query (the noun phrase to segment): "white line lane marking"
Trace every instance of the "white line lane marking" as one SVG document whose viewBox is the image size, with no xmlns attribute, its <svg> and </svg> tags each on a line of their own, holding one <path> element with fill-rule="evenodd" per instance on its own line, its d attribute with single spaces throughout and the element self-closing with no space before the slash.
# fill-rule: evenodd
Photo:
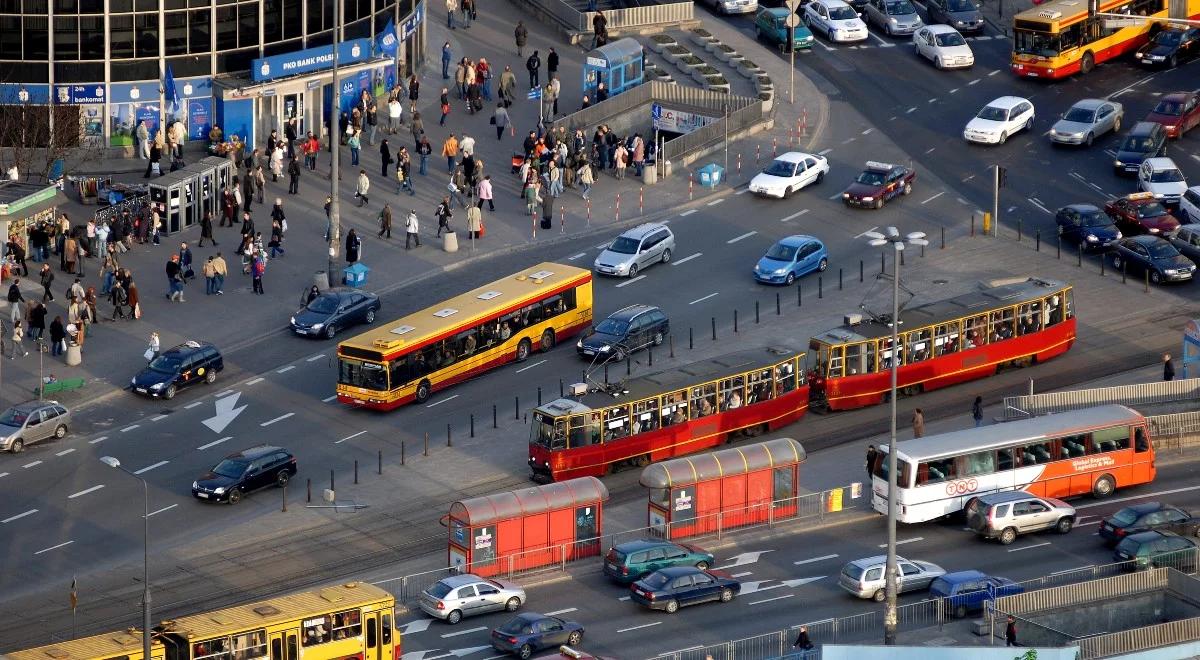
<svg viewBox="0 0 1200 660">
<path fill-rule="evenodd" d="M 214 398 L 222 398 L 234 392 L 235 391 L 231 389 L 227 389 L 215 395 L 214 394 Z"/>
<path fill-rule="evenodd" d="M 756 601 L 750 601 L 748 605 L 755 605 L 788 598 L 794 597 L 794 594 L 787 594 L 779 596 Z"/>
<path fill-rule="evenodd" d="M 296 368 L 295 367 L 294 365 L 289 365 L 280 369 L 276 370 L 276 373 L 279 374 L 285 373 Z"/>
<path fill-rule="evenodd" d="M 607 248 L 610 244 L 610 242 L 605 242 L 607 243 L 600 244 L 595 246 L 594 249 L 603 249 Z"/>
<path fill-rule="evenodd" d="M 836 200 L 842 198 L 843 193 L 839 192 L 837 193 L 833 193 L 835 194 L 829 196 L 827 199 L 832 200 Z"/>
<path fill-rule="evenodd" d="M 1190 154 L 1191 158 L 1196 159 L 1194 160 L 1200 161 L 1200 155 L 1196 154 Z"/>
<path fill-rule="evenodd" d="M 317 361 L 326 357 L 324 354 L 317 354 L 306 359 L 306 362 L 310 362 L 309 363 Z"/>
<path fill-rule="evenodd" d="M 322 398 L 322 402 L 327 403 L 333 401 L 337 398 L 337 395 L 332 395 L 323 399 Z"/>
<path fill-rule="evenodd" d="M 269 426 L 278 422 L 294 416 L 294 413 L 287 413 L 280 416 L 262 423 L 261 422 L 260 427 L 264 427 Z"/>
<path fill-rule="evenodd" d="M 586 252 L 582 253 L 579 253 L 570 257 L 568 257 L 568 261 L 573 261 L 585 256 L 586 256 Z"/>
<path fill-rule="evenodd" d="M 982 80 L 980 79 L 975 79 L 969 82 L 968 81 L 968 86 L 972 86 L 980 82 Z"/>
<path fill-rule="evenodd" d="M 544 359 L 530 365 L 517 370 L 515 373 L 521 373 L 528 370 L 541 365 L 547 362 L 547 359 Z"/>
<path fill-rule="evenodd" d="M 232 439 L 232 436 L 227 436 L 200 446 L 195 449 L 200 450 L 205 450 L 207 449 L 225 442 L 226 441 Z"/>
<path fill-rule="evenodd" d="M 949 94 L 953 94 L 960 90 L 960 88 L 954 88 L 948 91 Z"/>
<path fill-rule="evenodd" d="M 168 464 L 170 461 L 163 460 L 145 467 L 141 469 L 134 472 L 135 475 L 139 475 L 162 466 Z"/>
<path fill-rule="evenodd" d="M 627 601 L 631 600 L 631 596 L 624 596 L 617 599 L 620 601 Z"/>
<path fill-rule="evenodd" d="M 458 393 L 450 396 L 446 398 L 433 403 L 427 405 L 426 408 L 431 408 L 459 397 Z"/>
<path fill-rule="evenodd" d="M 6 524 L 34 514 L 38 512 L 38 509 L 31 509 L 24 512 L 10 517 L 2 520 L 0 520 L 0 524 Z"/>
<path fill-rule="evenodd" d="M 689 305 L 694 305 L 717 296 L 719 292 L 716 292 L 690 302 Z"/>
<path fill-rule="evenodd" d="M 179 505 L 177 504 L 172 504 L 167 506 L 151 512 L 143 517 L 149 517 L 175 508 Z"/>
<path fill-rule="evenodd" d="M 629 285 L 646 278 L 646 275 L 639 275 L 633 278 L 627 279 L 619 284 L 616 285 L 616 288 L 622 288 Z"/>
<path fill-rule="evenodd" d="M 727 240 L 727 244 L 732 244 L 740 241 L 750 237 L 758 233 L 755 231 L 751 231 L 731 239 Z"/>
<path fill-rule="evenodd" d="M 70 448 L 57 453 L 54 455 L 60 457 L 71 453 L 75 451 L 75 449 L 74 448 Z"/>
<path fill-rule="evenodd" d="M 68 496 L 69 499 L 73 499 L 82 496 L 99 490 L 105 487 L 104 483 L 94 486 L 75 493 Z"/>
<path fill-rule="evenodd" d="M 1013 548 L 1006 551 L 1010 553 L 1020 551 L 1051 545 L 1051 542 L 1042 542 L 1040 543 L 1036 543 L 1031 545 Z"/>
<path fill-rule="evenodd" d="M 100 437 L 93 439 L 89 441 L 89 444 L 97 444 L 107 439 L 107 436 L 100 436 Z"/>
<path fill-rule="evenodd" d="M 869 128 L 862 131 L 861 130 L 861 135 L 868 135 L 873 132 L 873 128 Z"/>
<path fill-rule="evenodd" d="M 834 150 L 831 148 L 827 148 L 817 153 L 819 154 L 818 155 L 824 156 L 832 152 Z"/>
<path fill-rule="evenodd" d="M 1192 486 L 1168 490 L 1110 499 L 1106 499 L 1100 502 L 1081 504 L 1075 507 L 1078 509 L 1083 509 L 1092 508 L 1098 506 L 1106 506 L 1117 503 L 1135 500 L 1198 490 L 1200 490 L 1200 486 Z"/>
<path fill-rule="evenodd" d="M 43 461 L 39 460 L 37 460 L 30 463 L 28 463 L 22 466 L 22 468 L 29 468 L 34 467 L 43 463 Z"/>
<path fill-rule="evenodd" d="M 140 428 L 140 425 L 136 424 L 133 424 L 120 430 L 121 433 L 125 433 L 131 431 L 135 429 Z"/>
<path fill-rule="evenodd" d="M 739 578 L 747 576 L 752 574 L 752 571 L 745 571 L 747 572 L 742 572 L 730 575 L 734 578 Z"/>
<path fill-rule="evenodd" d="M 447 633 L 440 635 L 444 638 L 456 637 L 463 635 L 481 631 L 488 630 L 488 628 L 484 626 L 479 626 L 481 627 L 472 628 L 451 633 Z"/>
<path fill-rule="evenodd" d="M 362 435 L 367 433 L 368 431 L 364 430 L 357 433 L 353 434 L 335 442 L 334 444 L 339 444 L 346 441 Z"/>
<path fill-rule="evenodd" d="M 923 537 L 915 537 L 911 538 L 897 541 L 895 545 L 899 545 L 916 542 L 923 540 Z M 887 547 L 887 544 L 880 544 L 879 547 L 883 548 Z"/>
<path fill-rule="evenodd" d="M 926 204 L 944 195 L 944 191 L 939 192 L 920 203 L 922 204 Z"/>
<path fill-rule="evenodd" d="M 672 263 L 673 266 L 677 266 L 687 262 L 694 259 L 699 258 L 703 253 L 698 252 L 673 262 Z"/>
<path fill-rule="evenodd" d="M 1029 202 L 1047 214 L 1051 214 L 1051 212 L 1044 206 L 1033 198 L 1027 198 Z"/>
<path fill-rule="evenodd" d="M 692 209 L 686 211 L 679 214 L 681 217 L 685 217 L 692 214 L 696 213 L 697 211 L 696 209 Z"/>
<path fill-rule="evenodd" d="M 1000 73 L 1000 70 L 994 70 L 990 72 L 986 75 L 989 77 L 996 75 Z"/>
<path fill-rule="evenodd" d="M 1104 521 L 1098 519 L 1098 520 L 1091 521 L 1079 523 L 1076 523 L 1076 527 L 1084 526 L 1097 525 Z"/>
<path fill-rule="evenodd" d="M 836 554 L 827 555 L 793 562 L 796 565 L 800 565 L 837 558 L 840 555 Z"/>
<path fill-rule="evenodd" d="M 661 620 L 656 622 L 650 623 L 617 630 L 616 632 L 620 633 L 627 632 L 635 630 L 647 628 L 659 625 L 663 622 Z"/>
<path fill-rule="evenodd" d="M 785 217 L 780 220 L 782 222 L 787 222 L 791 220 L 801 216 L 809 212 L 809 209 L 804 209 L 800 211 Z"/>
<path fill-rule="evenodd" d="M 167 416 L 168 415 L 161 414 L 151 418 L 150 421 L 156 422 L 166 418 Z"/>
<path fill-rule="evenodd" d="M 915 107 L 910 107 L 907 111 L 906 109 L 906 114 L 910 114 L 916 111 L 918 109 Z"/>
<path fill-rule="evenodd" d="M 936 103 L 938 99 L 935 97 L 936 98 L 931 98 L 926 101 L 930 104 Z"/>
<path fill-rule="evenodd" d="M 750 188 L 745 188 L 736 192 L 735 193 L 736 197 L 746 193 L 750 192 Z"/>
<path fill-rule="evenodd" d="M 557 616 L 570 613 L 577 611 L 577 608 L 572 607 L 555 611 L 547 612 L 544 614 L 547 616 Z"/>
<path fill-rule="evenodd" d="M 9 476 L 10 473 L 8 472 L 2 472 L 4 473 L 0 473 L 0 478 L 2 478 L 6 476 Z"/>
<path fill-rule="evenodd" d="M 722 203 L 727 198 L 719 198 L 711 201 L 706 204 L 708 206 L 713 206 Z"/>
<path fill-rule="evenodd" d="M 926 154 L 932 153 L 935 149 L 937 147 L 932 147 L 925 151 L 925 155 Z"/>
<path fill-rule="evenodd" d="M 36 556 L 71 544 L 75 542 L 72 540 L 37 551 L 33 554 Z"/>
<path fill-rule="evenodd" d="M 205 402 L 201 401 L 197 401 L 192 403 L 185 406 L 184 405 L 184 409 L 190 409 L 198 406 L 203 404 Z"/>
<path fill-rule="evenodd" d="M 258 377 L 247 382 L 246 385 L 253 385 L 263 381 L 265 379 L 261 377 Z"/>
</svg>

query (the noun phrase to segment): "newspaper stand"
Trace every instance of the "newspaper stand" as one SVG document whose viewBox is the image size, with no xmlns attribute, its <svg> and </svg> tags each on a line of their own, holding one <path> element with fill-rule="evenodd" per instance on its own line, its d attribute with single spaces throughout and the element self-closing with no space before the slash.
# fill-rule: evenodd
<svg viewBox="0 0 1200 660">
<path fill-rule="evenodd" d="M 160 233 L 167 235 L 174 234 L 199 222 L 200 217 L 197 191 L 198 183 L 197 173 L 181 169 L 154 179 L 149 185 L 150 202 L 157 208 L 160 214 Z"/>
</svg>

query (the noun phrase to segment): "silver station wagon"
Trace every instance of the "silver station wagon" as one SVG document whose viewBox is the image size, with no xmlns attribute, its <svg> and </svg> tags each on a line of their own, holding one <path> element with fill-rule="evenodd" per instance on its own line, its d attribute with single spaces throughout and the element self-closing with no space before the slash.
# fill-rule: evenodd
<svg viewBox="0 0 1200 660">
<path fill-rule="evenodd" d="M 422 592 L 419 601 L 420 608 L 427 614 L 453 625 L 458 623 L 465 617 L 502 610 L 512 612 L 517 610 L 526 600 L 526 592 L 519 585 L 506 581 L 489 579 L 471 574 L 462 574 L 444 578 Z"/>
</svg>

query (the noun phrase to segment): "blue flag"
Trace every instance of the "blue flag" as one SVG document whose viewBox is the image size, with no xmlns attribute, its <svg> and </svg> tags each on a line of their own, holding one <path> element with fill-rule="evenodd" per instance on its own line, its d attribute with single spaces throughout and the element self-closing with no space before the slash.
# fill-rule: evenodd
<svg viewBox="0 0 1200 660">
<path fill-rule="evenodd" d="M 166 68 L 165 77 L 163 85 L 164 95 L 165 101 L 168 108 L 178 108 L 180 101 L 173 74 L 172 68 L 169 63 Z"/>
<path fill-rule="evenodd" d="M 389 21 L 383 32 L 378 36 L 376 41 L 378 50 L 389 57 L 395 57 L 398 47 L 398 40 L 393 19 L 389 19 Z"/>
</svg>

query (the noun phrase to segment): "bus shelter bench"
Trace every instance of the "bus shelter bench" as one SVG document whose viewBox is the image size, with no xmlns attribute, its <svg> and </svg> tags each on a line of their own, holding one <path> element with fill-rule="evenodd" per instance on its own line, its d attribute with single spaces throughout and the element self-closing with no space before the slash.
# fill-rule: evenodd
<svg viewBox="0 0 1200 660">
<path fill-rule="evenodd" d="M 60 380 L 44 384 L 38 387 L 34 388 L 34 394 L 40 396 L 62 392 L 65 392 L 83 388 L 86 383 L 85 378 L 68 379 Z"/>
</svg>

